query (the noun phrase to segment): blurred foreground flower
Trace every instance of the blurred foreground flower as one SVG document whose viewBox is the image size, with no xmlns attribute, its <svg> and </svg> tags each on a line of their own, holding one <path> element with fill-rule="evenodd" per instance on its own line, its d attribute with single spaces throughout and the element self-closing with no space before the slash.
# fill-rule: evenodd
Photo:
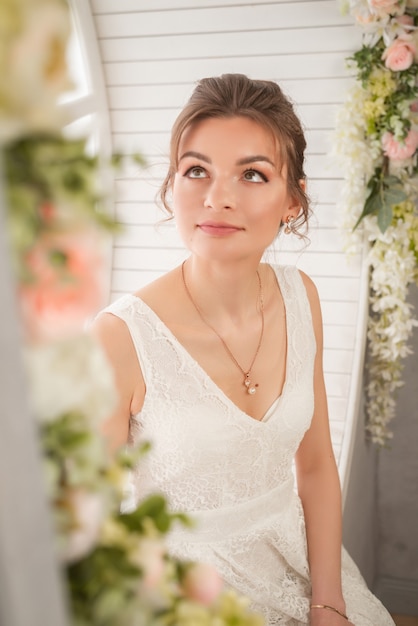
<svg viewBox="0 0 418 626">
<path fill-rule="evenodd" d="M 103 208 L 104 193 L 101 187 L 101 163 L 88 152 L 86 139 L 69 140 L 63 133 L 63 116 L 57 100 L 70 86 L 66 62 L 66 47 L 71 24 L 65 0 L 0 0 L 0 145 L 4 170 L 8 228 L 24 336 L 24 350 L 33 411 L 39 430 L 46 484 L 56 531 L 56 551 L 67 586 L 71 623 L 76 626 L 258 626 L 264 621 L 249 610 L 248 601 L 222 589 L 222 582 L 212 569 L 199 564 L 182 563 L 168 555 L 164 539 L 174 524 L 191 524 L 183 513 L 171 513 L 165 499 L 157 494 L 125 507 L 130 474 L 148 448 L 145 442 L 139 450 L 123 449 L 115 457 L 109 454 L 101 433 L 102 422 L 112 414 L 118 401 L 112 371 L 99 344 L 85 332 L 85 323 L 103 304 L 108 237 L 118 226 Z M 112 163 L 120 163 L 120 156 L 114 155 Z"/>
<path fill-rule="evenodd" d="M 59 338 L 79 331 L 87 319 L 104 305 L 106 284 L 104 280 L 105 260 L 106 251 L 96 230 L 55 233 L 42 235 L 26 254 L 25 262 L 29 278 L 20 286 L 20 299 L 24 324 L 31 339 L 42 338 Z"/>
<path fill-rule="evenodd" d="M 63 0 L 2 0 L 0 4 L 0 141 L 7 141 L 28 132 L 60 130 L 64 120 L 63 113 L 57 105 L 57 100 L 60 95 L 70 90 L 72 86 L 67 69 L 66 60 L 66 50 L 71 28 L 67 3 Z"/>
</svg>

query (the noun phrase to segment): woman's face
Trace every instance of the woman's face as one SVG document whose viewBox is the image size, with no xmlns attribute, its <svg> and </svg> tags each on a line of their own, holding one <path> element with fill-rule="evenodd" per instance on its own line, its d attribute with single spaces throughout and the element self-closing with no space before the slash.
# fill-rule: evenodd
<svg viewBox="0 0 418 626">
<path fill-rule="evenodd" d="M 258 260 L 277 235 L 281 223 L 290 215 L 297 217 L 298 208 L 289 196 L 287 191 L 286 168 L 280 165 L 276 140 L 267 129 L 246 117 L 204 119 L 186 130 L 179 145 L 178 166 L 173 183 L 173 206 L 178 230 L 185 244 L 192 253 L 210 260 L 235 260 L 252 257 Z"/>
</svg>

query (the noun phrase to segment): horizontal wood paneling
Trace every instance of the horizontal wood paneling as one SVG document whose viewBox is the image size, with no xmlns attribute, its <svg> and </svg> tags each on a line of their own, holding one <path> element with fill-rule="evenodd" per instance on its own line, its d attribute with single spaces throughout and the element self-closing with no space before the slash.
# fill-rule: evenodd
<svg viewBox="0 0 418 626">
<path fill-rule="evenodd" d="M 167 10 L 177 11 L 189 8 L 198 9 L 204 9 L 208 7 L 219 7 L 220 3 L 219 0 L 204 0 L 201 4 L 196 6 L 196 0 L 177 0 L 173 8 L 173 0 L 141 0 L 140 10 L 143 12 Z M 114 0 L 91 0 L 92 11 L 97 15 L 133 12 L 138 11 L 138 0 L 118 0 L 117 5 Z M 262 10 L 267 5 L 287 5 L 292 1 L 292 5 L 299 4 L 300 11 L 309 10 L 309 4 L 315 4 L 315 8 L 319 8 L 319 5 L 329 6 L 331 0 L 326 0 L 320 3 L 316 0 L 272 0 L 274 1 L 260 2 L 257 3 L 258 10 Z M 240 7 L 255 4 L 253 0 L 227 0 L 221 4 L 224 7 Z M 334 19 L 340 19 L 339 15 L 338 17 Z"/>
<path fill-rule="evenodd" d="M 204 0 L 201 4 L 196 6 L 196 0 L 177 0 L 175 6 L 172 0 L 141 0 L 140 10 L 138 4 L 138 0 L 119 0 L 116 5 L 114 0 L 91 0 L 91 5 L 94 15 L 100 15 L 136 12 L 139 10 L 143 12 L 150 11 L 179 11 L 192 8 L 198 10 L 204 10 L 209 7 L 218 8 L 220 4 L 219 0 Z M 262 11 L 266 5 L 281 5 L 282 10 L 286 10 L 286 5 L 293 4 L 291 5 L 299 4 L 299 12 L 310 11 L 309 4 L 319 11 L 325 11 L 329 8 L 331 0 L 323 0 L 321 3 L 316 0 L 275 0 L 268 2 L 260 2 L 254 3 L 254 0 L 227 0 L 221 4 L 224 7 L 240 7 L 256 4 L 259 11 Z M 335 16 L 335 9 L 326 15 L 323 15 L 323 23 L 329 24 L 326 20 L 341 20 L 341 15 Z"/>
<path fill-rule="evenodd" d="M 183 35 L 189 33 L 265 31 L 274 29 L 281 30 L 300 28 L 310 29 L 345 25 L 350 28 L 350 20 L 340 14 L 331 0 L 319 2 L 299 2 L 289 1 L 285 3 L 265 2 L 240 3 L 236 7 L 228 4 L 209 7 L 204 1 L 197 5 L 193 5 L 190 9 L 180 8 L 179 3 L 173 1 L 169 10 L 144 11 L 137 3 L 131 10 L 123 8 L 119 0 L 116 12 L 114 7 L 110 14 L 100 13 L 100 0 L 95 6 L 99 5 L 99 10 L 96 14 L 96 26 L 99 39 L 142 36 Z"/>
<path fill-rule="evenodd" d="M 208 58 L 174 59 L 170 58 L 159 60 L 122 62 L 116 63 L 105 63 L 104 68 L 106 80 L 109 86 L 125 85 L 135 85 L 140 75 L 144 84 L 169 83 L 173 82 L 190 84 L 195 82 L 204 76 L 217 75 L 230 72 L 246 74 L 251 77 L 278 81 L 294 79 L 303 80 L 312 76 L 310 67 L 315 66 L 315 75 L 319 78 L 326 78 L 330 75 L 340 77 L 346 74 L 345 64 L 346 52 L 313 53 L 308 54 L 276 55 L 269 57 L 254 57 L 246 55 L 239 57 L 220 56 L 219 58 Z"/>
<path fill-rule="evenodd" d="M 233 32 L 229 31 L 219 33 L 209 32 L 194 34 L 166 35 L 150 37 L 140 36 L 113 38 L 102 44 L 103 54 L 103 61 L 112 63 L 130 61 L 136 61 L 139 57 L 142 61 L 172 58 L 181 59 L 192 57 L 197 58 L 219 57 L 219 50 L 227 51 L 229 57 L 242 56 L 242 43 L 243 33 L 239 31 Z M 246 55 L 260 56 L 284 54 L 288 55 L 310 53 L 314 50 L 317 53 L 342 51 L 347 52 L 352 42 L 355 26 L 342 25 L 325 28 L 298 28 L 281 29 L 278 37 L 278 29 L 264 30 L 262 38 L 259 30 L 245 31 Z"/>
</svg>

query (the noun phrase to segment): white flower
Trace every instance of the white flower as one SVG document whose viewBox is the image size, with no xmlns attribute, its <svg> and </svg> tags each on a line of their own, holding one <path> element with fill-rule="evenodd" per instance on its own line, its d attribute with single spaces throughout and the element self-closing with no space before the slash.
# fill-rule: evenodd
<svg viewBox="0 0 418 626">
<path fill-rule="evenodd" d="M 373 173 L 380 156 L 374 144 L 367 143 L 365 139 L 366 121 L 364 117 L 364 103 L 367 97 L 365 90 L 355 83 L 347 94 L 345 103 L 338 112 L 337 117 L 333 151 L 333 155 L 344 173 L 344 180 L 338 204 L 341 215 L 341 227 L 346 236 L 346 241 L 345 245 L 347 252 L 355 253 L 361 248 L 363 240 L 362 230 L 358 228 L 353 234 L 353 228 L 362 212 L 367 194 L 367 181 Z"/>
<path fill-rule="evenodd" d="M 54 130 L 61 127 L 64 121 L 62 112 L 57 104 L 58 96 L 71 88 L 66 59 L 66 50 L 70 29 L 68 6 L 62 0 L 2 0 L 0 7 L 0 140 L 6 141 L 28 130 Z"/>
<path fill-rule="evenodd" d="M 82 413 L 94 423 L 98 423 L 110 415 L 116 404 L 117 397 L 114 383 L 113 372 L 101 347 L 90 335 L 84 334 L 71 339 L 45 344 L 41 344 L 29 347 L 26 355 L 33 411 L 39 421 L 51 421 L 67 413 L 75 411 Z"/>
<path fill-rule="evenodd" d="M 366 367 L 368 431 L 374 442 L 384 445 L 392 436 L 388 425 L 395 415 L 394 393 L 402 384 L 403 359 L 411 352 L 408 342 L 414 327 L 418 325 L 412 306 L 407 303 L 408 286 L 418 278 L 416 255 L 418 248 L 418 219 L 416 212 L 418 193 L 418 181 L 414 173 L 417 162 L 417 155 L 389 165 L 389 173 L 400 178 L 409 202 L 396 208 L 396 218 L 383 234 L 380 229 L 375 215 L 369 215 L 363 219 L 360 227 L 353 232 L 353 228 L 363 211 L 368 192 L 367 183 L 384 164 L 382 150 L 380 122 L 383 113 L 376 105 L 385 106 L 397 89 L 381 91 L 386 85 L 381 82 L 376 86 L 376 71 L 381 71 L 374 67 L 368 84 L 360 84 L 359 80 L 347 94 L 346 101 L 338 114 L 334 148 L 334 155 L 341 166 L 344 181 L 338 204 L 342 214 L 341 226 L 347 237 L 346 246 L 347 253 L 359 251 L 364 238 L 369 241 L 370 291 L 369 301 L 371 313 L 368 323 L 368 358 Z M 374 46 L 382 37 L 386 47 L 398 36 L 408 31 L 418 39 L 418 32 L 409 14 L 404 15 L 406 3 L 387 0 L 352 0 L 344 4 L 363 28 L 365 45 Z M 411 128 L 416 129 L 416 102 L 410 98 L 396 103 L 396 110 L 389 122 L 390 131 L 402 138 L 407 120 Z M 418 4 L 407 2 L 407 7 Z M 378 97 L 387 99 L 379 102 Z"/>
</svg>

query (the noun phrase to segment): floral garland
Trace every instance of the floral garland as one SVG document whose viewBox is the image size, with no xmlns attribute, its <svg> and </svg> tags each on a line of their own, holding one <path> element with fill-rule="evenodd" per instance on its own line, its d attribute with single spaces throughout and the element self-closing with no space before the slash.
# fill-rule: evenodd
<svg viewBox="0 0 418 626">
<path fill-rule="evenodd" d="M 407 301 L 410 283 L 418 282 L 418 214 L 417 210 L 418 192 L 418 0 L 339 0 L 343 11 L 350 13 L 363 30 L 363 46 L 347 60 L 356 80 L 337 116 L 335 151 L 344 172 L 344 183 L 340 201 L 343 217 L 343 230 L 348 233 L 347 252 L 357 251 L 365 237 L 369 243 L 368 261 L 370 269 L 370 311 L 368 323 L 368 350 L 366 362 L 366 397 L 367 431 L 372 441 L 381 446 L 386 445 L 393 435 L 388 425 L 395 415 L 397 390 L 402 384 L 403 360 L 411 351 L 408 345 L 414 326 L 418 325 L 412 306 Z"/>
<path fill-rule="evenodd" d="M 98 159 L 87 155 L 86 139 L 70 140 L 63 133 L 64 121 L 56 98 L 69 88 L 65 53 L 71 25 L 65 0 L 2 0 L 0 7 L 0 152 L 8 213 L 7 218 L 24 338 L 24 347 L 33 413 L 38 422 L 46 484 L 55 525 L 57 559 L 64 573 L 72 625 L 81 626 L 262 626 L 263 618 L 249 610 L 249 600 L 224 589 L 218 573 L 208 565 L 178 561 L 168 554 L 163 540 L 173 524 L 191 524 L 182 513 L 171 513 L 164 498 L 154 494 L 125 511 L 127 478 L 148 447 L 121 452 L 114 458 L 107 453 L 99 428 L 117 402 L 112 372 L 100 346 L 84 329 L 85 320 L 105 304 L 104 276 L 107 237 L 117 226 L 101 208 Z"/>
</svg>

